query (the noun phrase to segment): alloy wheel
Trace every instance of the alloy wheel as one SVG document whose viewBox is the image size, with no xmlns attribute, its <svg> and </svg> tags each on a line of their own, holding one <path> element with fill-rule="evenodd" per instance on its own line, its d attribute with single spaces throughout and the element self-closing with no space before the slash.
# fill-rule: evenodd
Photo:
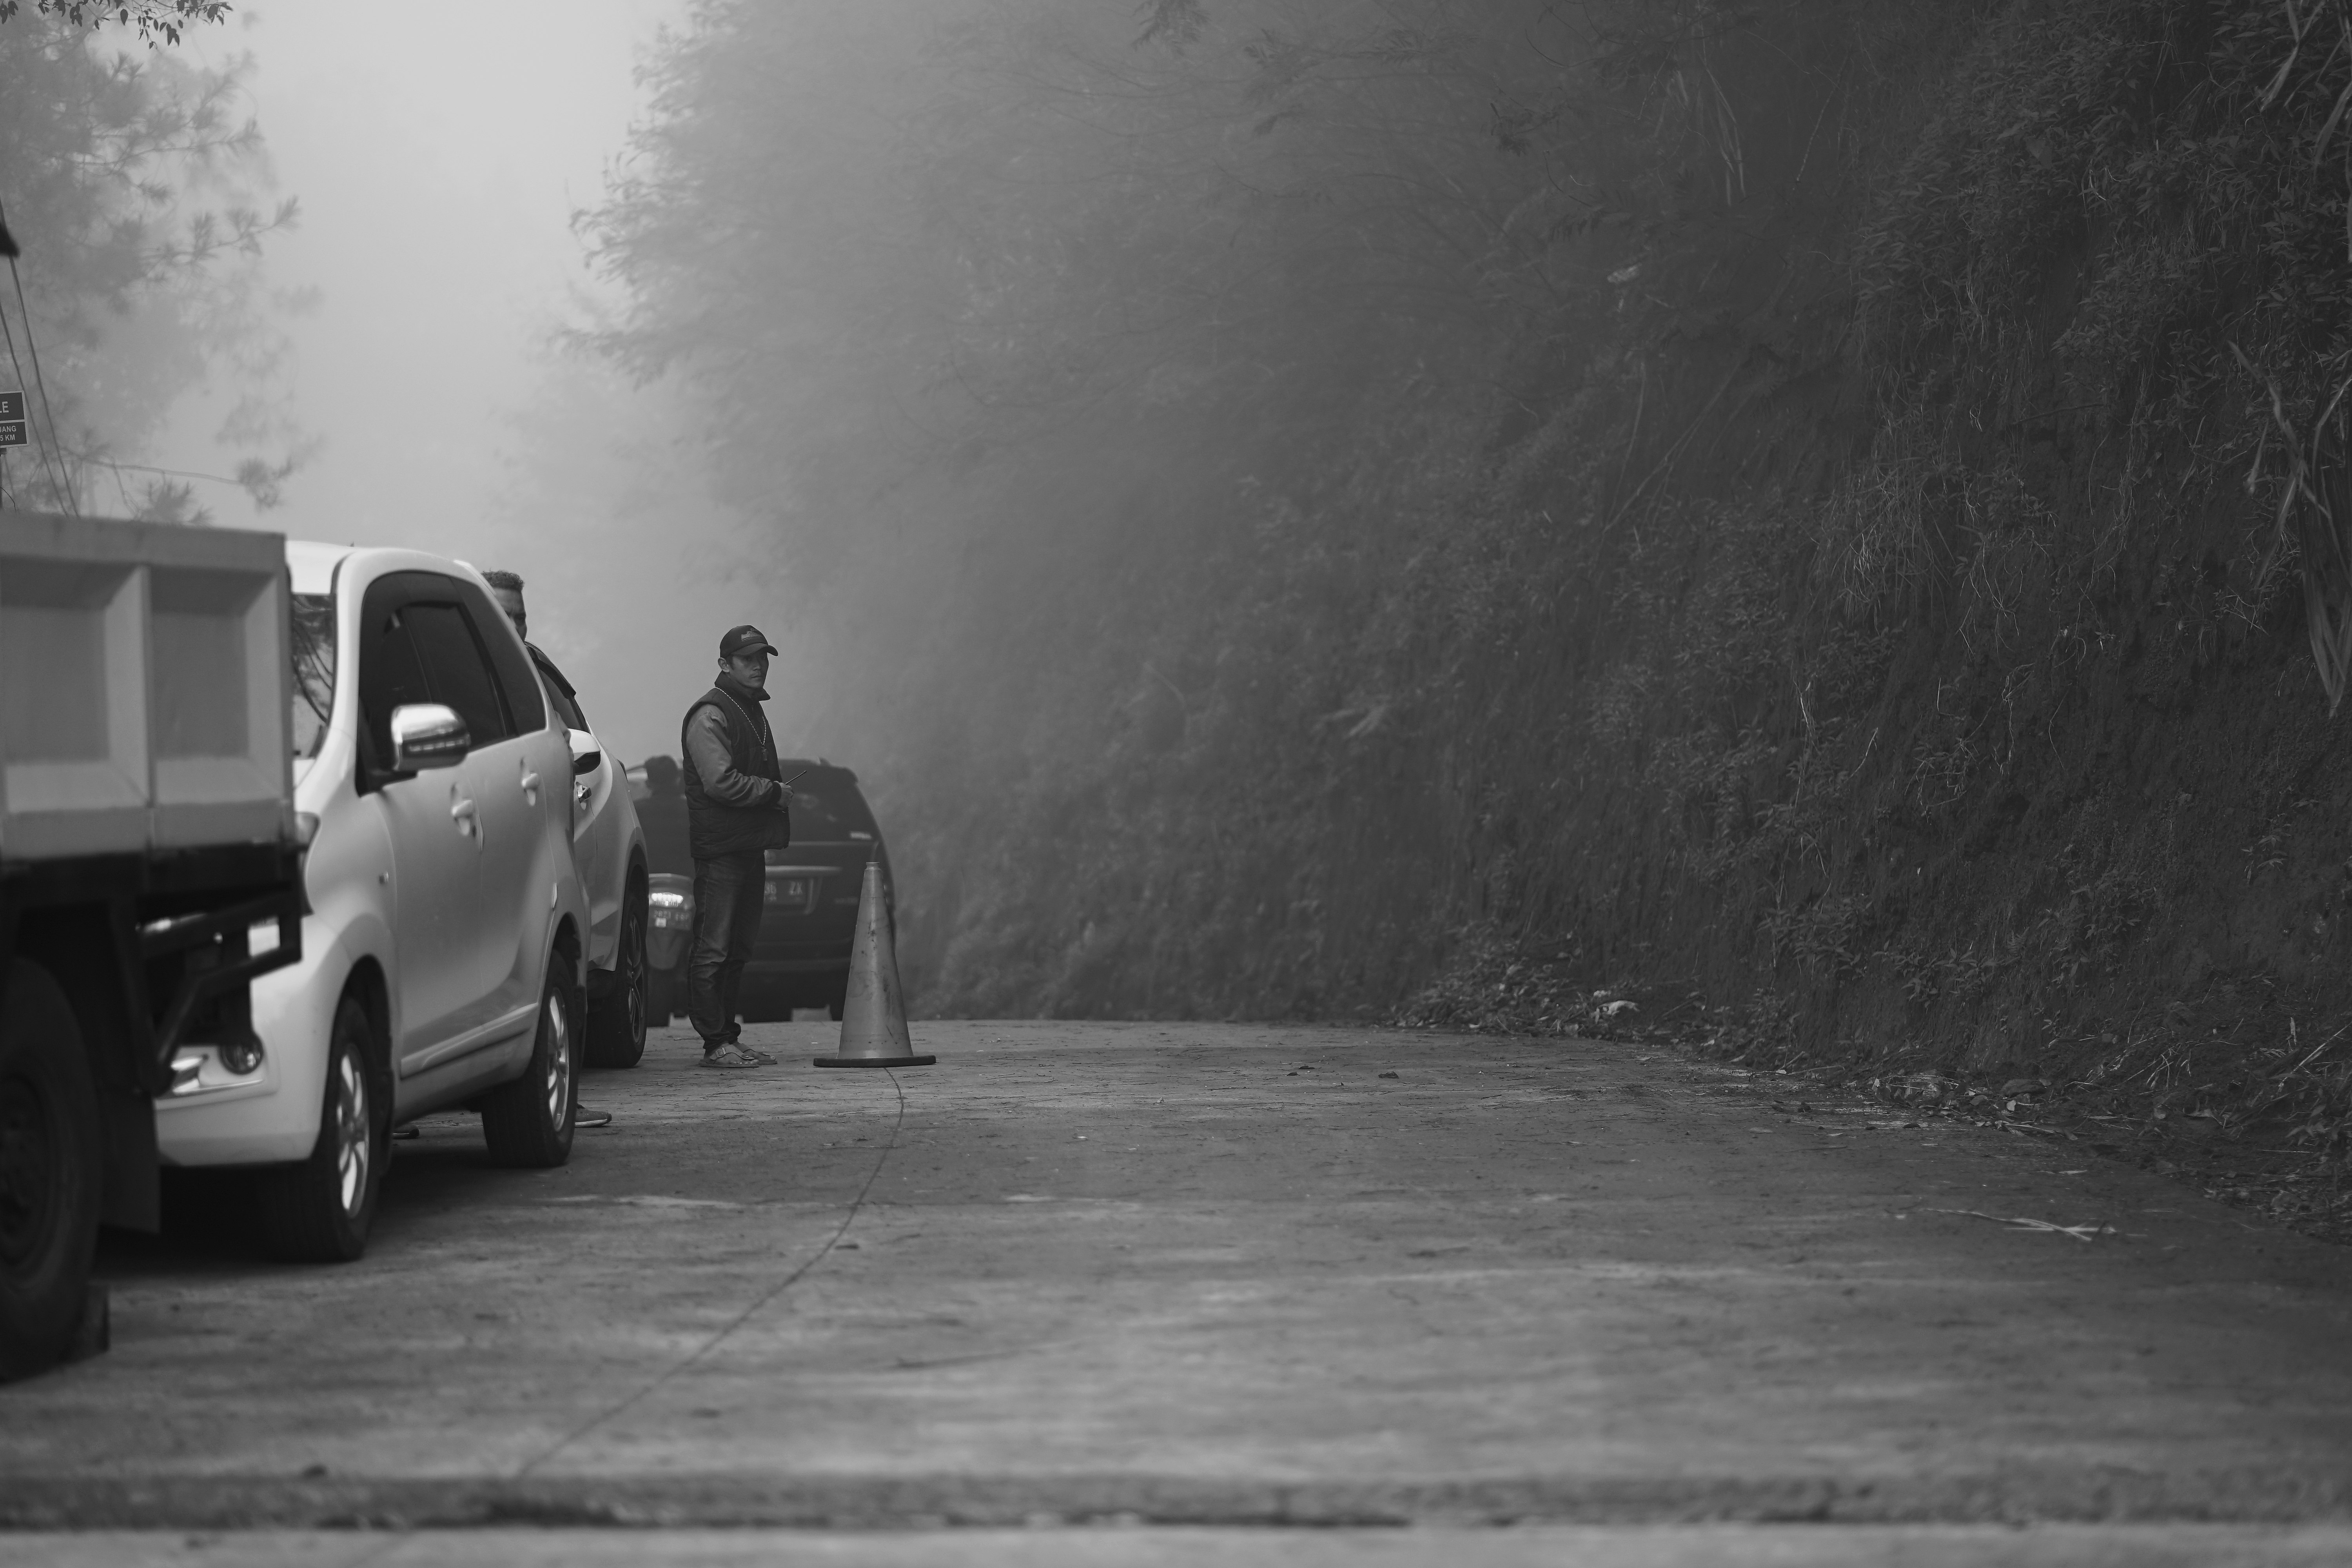
<svg viewBox="0 0 2352 1568">
<path fill-rule="evenodd" d="M 338 1192 L 345 1215 L 356 1216 L 365 1201 L 373 1151 L 365 1073 L 354 1052 L 348 1050 L 337 1054 L 336 1118 Z"/>
<path fill-rule="evenodd" d="M 551 988 L 543 1005 L 546 1010 L 549 1058 L 546 1073 L 547 1105 L 550 1126 L 561 1129 L 568 1120 L 572 1067 L 568 1013 L 560 992 Z"/>
<path fill-rule="evenodd" d="M 626 1024 L 632 1040 L 642 1040 L 646 1025 L 647 999 L 645 929 L 644 916 L 633 909 L 629 918 L 629 929 L 625 930 L 621 959 Z"/>
</svg>

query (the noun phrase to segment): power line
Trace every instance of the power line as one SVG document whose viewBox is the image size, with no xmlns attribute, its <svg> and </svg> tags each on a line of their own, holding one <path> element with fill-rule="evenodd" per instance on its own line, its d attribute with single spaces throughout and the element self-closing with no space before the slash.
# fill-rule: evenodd
<svg viewBox="0 0 2352 1568">
<path fill-rule="evenodd" d="M 116 460 L 81 451 L 69 451 L 68 455 L 82 463 L 117 470 L 135 471 L 186 479 L 197 479 L 250 491 L 247 481 L 232 477 Z"/>
<path fill-rule="evenodd" d="M 122 516 L 137 516 L 139 509 L 131 497 L 123 479 L 124 473 L 132 471 L 174 479 L 204 481 L 251 491 L 243 482 L 228 477 L 142 464 L 119 461 L 84 452 L 74 451 L 68 454 L 85 467 L 103 469 L 114 480 L 122 506 Z M 149 493 L 152 499 L 155 493 L 152 486 Z M 194 492 L 187 491 L 192 500 Z M 208 518 L 210 513 L 199 513 Z"/>
</svg>

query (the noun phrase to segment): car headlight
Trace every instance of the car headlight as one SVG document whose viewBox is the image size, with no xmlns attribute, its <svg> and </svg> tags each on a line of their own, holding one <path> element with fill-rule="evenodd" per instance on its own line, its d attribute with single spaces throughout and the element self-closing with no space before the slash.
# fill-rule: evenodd
<svg viewBox="0 0 2352 1568">
<path fill-rule="evenodd" d="M 172 1078 L 164 1097 L 173 1100 L 248 1084 L 262 1069 L 265 1053 L 259 1038 L 249 1036 L 241 1040 L 219 1044 L 201 1044 L 184 1047 L 170 1062 Z"/>
<path fill-rule="evenodd" d="M 682 908 L 686 902 L 687 896 L 674 891 L 653 891 L 648 894 L 648 905 L 653 908 L 673 910 Z"/>
</svg>

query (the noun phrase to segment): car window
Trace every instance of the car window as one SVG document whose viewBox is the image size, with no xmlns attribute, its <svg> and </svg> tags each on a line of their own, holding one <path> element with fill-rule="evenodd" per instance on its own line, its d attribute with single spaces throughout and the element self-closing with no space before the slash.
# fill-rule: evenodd
<svg viewBox="0 0 2352 1568">
<path fill-rule="evenodd" d="M 405 605 L 400 612 L 436 700 L 453 709 L 467 724 L 473 745 L 481 746 L 505 739 L 514 732 L 486 653 L 464 606 L 458 604 L 421 601 Z"/>
<path fill-rule="evenodd" d="M 388 767 L 392 754 L 389 739 L 390 716 L 399 706 L 436 700 L 405 624 L 403 607 L 393 595 L 378 592 L 379 584 L 370 589 L 363 609 L 365 618 L 360 645 L 360 686 L 364 731 L 374 766 Z"/>
<path fill-rule="evenodd" d="M 510 733 L 536 733 L 547 727 L 549 711 L 541 682 L 519 637 L 512 634 L 511 626 L 480 589 L 470 584 L 461 584 L 459 597 L 473 615 L 514 727 Z"/>
<path fill-rule="evenodd" d="M 562 689 L 551 681 L 542 681 L 545 698 L 559 721 L 570 730 L 585 731 L 591 728 L 576 703 L 562 693 Z"/>
<path fill-rule="evenodd" d="M 855 784 L 837 772 L 812 770 L 793 784 L 790 806 L 793 839 L 796 842 L 837 841 L 877 837 L 872 815 Z M 788 761 L 781 769 L 788 779 L 800 769 Z"/>
<path fill-rule="evenodd" d="M 591 727 L 575 699 L 566 694 L 564 679 L 552 663 L 542 658 L 540 667 L 541 683 L 546 699 L 560 721 L 572 731 L 589 731 Z"/>
<path fill-rule="evenodd" d="M 325 735 L 331 713 L 336 657 L 336 617 L 332 597 L 321 595 L 294 595 L 291 601 L 289 646 L 292 669 L 289 736 L 294 759 L 314 758 Z"/>
</svg>

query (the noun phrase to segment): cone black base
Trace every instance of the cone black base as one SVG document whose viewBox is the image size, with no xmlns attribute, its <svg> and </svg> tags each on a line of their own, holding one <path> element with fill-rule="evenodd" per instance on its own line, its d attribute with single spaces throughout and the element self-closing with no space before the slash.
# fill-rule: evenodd
<svg viewBox="0 0 2352 1568">
<path fill-rule="evenodd" d="M 926 1054 L 895 1058 L 871 1058 L 862 1057 L 847 1058 L 837 1056 L 813 1058 L 813 1065 L 819 1068 L 887 1068 L 932 1066 L 936 1064 L 936 1056 Z"/>
</svg>

